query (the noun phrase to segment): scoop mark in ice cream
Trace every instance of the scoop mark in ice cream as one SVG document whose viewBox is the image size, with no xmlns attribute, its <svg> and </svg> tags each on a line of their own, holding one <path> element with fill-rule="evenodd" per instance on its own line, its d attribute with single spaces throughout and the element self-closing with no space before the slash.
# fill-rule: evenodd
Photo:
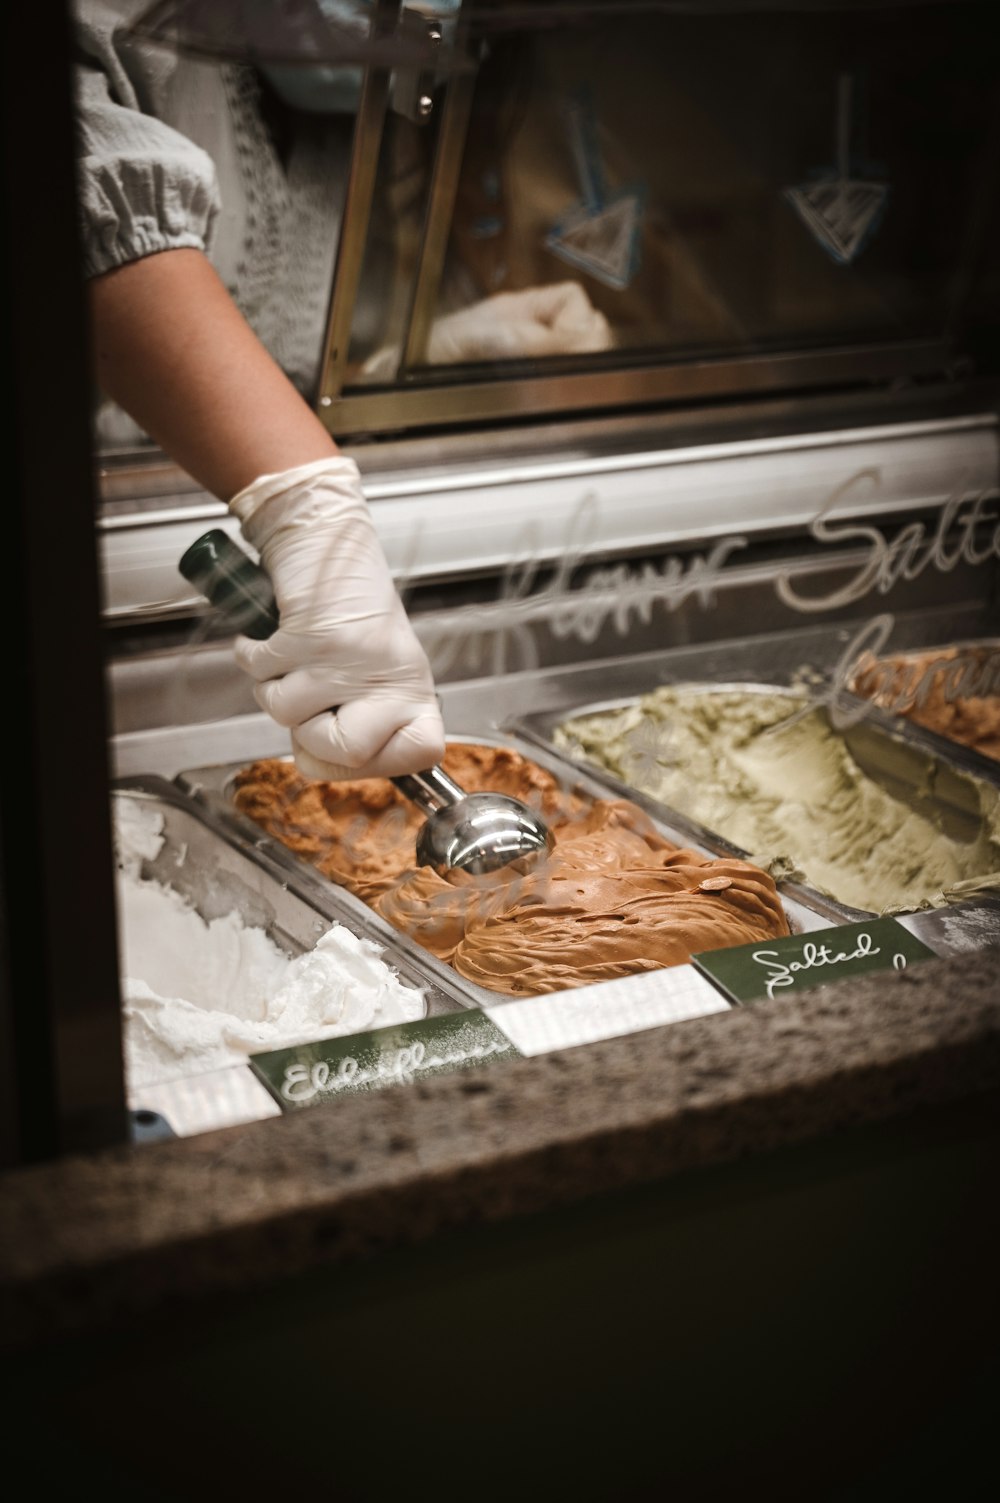
<svg viewBox="0 0 1000 1503">
<path fill-rule="evenodd" d="M 453 872 L 449 881 L 416 864 L 415 841 L 423 816 L 384 779 L 310 783 L 290 762 L 266 758 L 242 769 L 235 778 L 235 805 L 331 880 L 348 888 L 390 923 L 468 979 L 489 990 L 521 997 L 619 978 L 687 962 L 692 953 L 788 934 L 787 920 L 772 877 L 737 858 L 717 860 L 674 846 L 636 806 L 625 799 L 601 800 L 563 789 L 552 774 L 510 748 L 452 743 L 445 753 L 443 768 L 467 791 L 498 791 L 532 804 L 553 831 L 556 846 L 550 857 L 527 875 L 494 874 L 490 880 Z M 387 843 L 381 819 L 390 811 L 406 839 Z M 707 892 L 700 888 L 706 878 L 723 878 L 726 885 Z"/>
</svg>

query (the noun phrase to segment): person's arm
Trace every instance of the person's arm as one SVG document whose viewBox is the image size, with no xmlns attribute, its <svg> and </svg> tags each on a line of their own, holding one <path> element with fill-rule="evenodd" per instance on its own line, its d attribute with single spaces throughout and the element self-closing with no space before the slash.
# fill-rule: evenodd
<svg viewBox="0 0 1000 1503">
<path fill-rule="evenodd" d="M 88 284 L 96 383 L 200 484 L 225 502 L 260 476 L 336 455 L 338 446 L 245 321 L 206 255 L 197 249 L 177 249 L 146 256 L 92 278 Z"/>
<path fill-rule="evenodd" d="M 92 335 L 98 382 L 164 450 L 229 507 L 272 580 L 281 624 L 268 641 L 237 640 L 236 659 L 253 680 L 259 706 L 290 731 L 296 762 L 308 777 L 395 776 L 427 769 L 444 755 L 444 733 L 428 661 L 408 621 L 378 540 L 355 462 L 345 456 L 249 327 L 202 251 L 179 249 L 155 253 L 93 278 L 89 285 Z"/>
<path fill-rule="evenodd" d="M 84 60 L 77 72 L 78 154 L 83 273 L 87 281 L 96 384 L 197 481 L 226 503 L 272 579 L 281 624 L 267 643 L 237 637 L 236 658 L 254 680 L 257 703 L 289 732 L 300 770 L 313 777 L 388 776 L 430 768 L 444 753 L 444 734 L 429 664 L 400 602 L 365 499 L 356 464 L 344 455 L 245 319 L 209 259 L 220 203 L 213 160 L 186 137 L 143 109 L 128 66 L 137 62 L 135 49 L 124 47 L 117 9 L 95 2 L 79 32 Z M 144 98 L 158 77 L 144 74 Z"/>
</svg>

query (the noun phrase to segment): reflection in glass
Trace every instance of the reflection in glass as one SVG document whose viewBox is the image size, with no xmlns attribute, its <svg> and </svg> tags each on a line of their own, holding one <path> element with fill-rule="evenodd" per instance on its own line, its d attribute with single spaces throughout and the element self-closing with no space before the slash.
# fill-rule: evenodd
<svg viewBox="0 0 1000 1503">
<path fill-rule="evenodd" d="M 497 311 L 510 336 L 506 349 L 484 310 L 479 325 L 483 337 L 444 338 L 440 321 L 502 293 L 575 284 L 579 311 L 595 310 L 591 328 L 609 331 L 578 349 L 615 349 L 616 358 L 686 360 L 957 336 L 997 292 L 984 262 L 996 181 L 998 52 L 980 5 L 586 7 L 575 21 L 515 5 L 520 28 L 502 28 L 503 3 L 472 9 L 469 46 L 478 63 L 445 259 L 422 367 L 469 363 L 471 376 L 496 376 L 498 363 L 546 351 L 517 346 L 511 309 Z M 423 133 L 401 125 L 387 134 L 380 171 L 378 221 L 372 225 L 369 300 L 378 281 L 392 290 L 386 350 L 371 350 L 373 329 L 360 308 L 352 354 L 354 381 L 393 380 L 406 335 L 404 307 L 416 273 L 426 189 L 441 130 L 441 109 Z M 580 365 L 572 337 L 561 348 Z"/>
<path fill-rule="evenodd" d="M 486 380 L 543 372 L 675 364 L 934 340 L 964 348 L 997 299 L 996 275 L 985 252 L 995 227 L 998 51 L 981 4 L 563 6 L 422 0 L 405 9 L 447 30 L 447 61 L 418 100 L 404 86 L 407 69 L 395 67 L 384 125 L 356 149 L 378 165 L 356 296 L 351 291 L 336 372 L 322 370 L 362 80 L 358 65 L 303 67 L 283 57 L 254 64 L 191 47 L 176 52 L 126 33 L 113 41 L 114 61 L 134 87 L 141 112 L 155 115 L 213 158 L 220 193 L 209 253 L 246 318 L 306 398 L 364 387 Z M 137 0 L 76 0 L 83 29 L 149 13 Z M 313 0 L 308 9 L 358 35 L 374 11 L 364 0 Z M 106 406 L 99 427 L 104 446 L 141 440 L 130 420 Z M 454 159 L 454 179 L 441 184 L 442 161 Z M 189 19 L 215 14 L 211 7 L 184 7 Z M 451 108 L 465 90 L 467 109 Z"/>
</svg>

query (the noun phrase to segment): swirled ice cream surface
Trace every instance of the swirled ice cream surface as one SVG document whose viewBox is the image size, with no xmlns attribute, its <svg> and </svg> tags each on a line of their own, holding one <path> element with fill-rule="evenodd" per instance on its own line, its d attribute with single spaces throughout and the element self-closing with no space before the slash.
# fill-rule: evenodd
<svg viewBox="0 0 1000 1503">
<path fill-rule="evenodd" d="M 290 762 L 267 758 L 241 769 L 235 777 L 235 805 L 334 882 L 348 888 L 394 926 L 480 988 L 510 996 L 528 996 L 603 982 L 688 962 L 693 953 L 788 934 L 788 921 L 771 876 L 741 859 L 716 859 L 671 843 L 637 806 L 624 799 L 600 799 L 564 788 L 554 774 L 512 748 L 453 741 L 444 753 L 443 768 L 467 792 L 501 792 L 530 804 L 548 824 L 556 840 L 552 854 L 525 875 L 497 872 L 488 880 L 454 872 L 447 879 L 416 860 L 415 841 L 423 816 L 385 779 L 338 782 L 307 781 Z"/>
<path fill-rule="evenodd" d="M 259 927 L 247 924 L 236 909 L 207 922 L 178 890 L 141 875 L 143 860 L 153 860 L 163 846 L 163 815 L 155 807 L 121 797 L 114 799 L 119 947 L 126 1076 L 130 1089 L 246 1062 L 250 1054 L 422 1018 L 426 1009 L 423 992 L 404 983 L 381 957 L 381 947 L 336 923 L 321 936 L 311 951 L 290 957 Z"/>
</svg>

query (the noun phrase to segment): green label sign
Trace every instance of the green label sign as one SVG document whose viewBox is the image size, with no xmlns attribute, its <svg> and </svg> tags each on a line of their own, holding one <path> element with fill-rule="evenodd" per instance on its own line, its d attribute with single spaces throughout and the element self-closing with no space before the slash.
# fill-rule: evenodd
<svg viewBox="0 0 1000 1503">
<path fill-rule="evenodd" d="M 520 1057 L 519 1052 L 499 1029 L 479 1010 L 468 1010 L 363 1033 L 257 1054 L 250 1058 L 251 1068 L 284 1110 L 294 1110 L 351 1093 L 375 1090 L 445 1072 L 482 1067 L 504 1057 Z"/>
<path fill-rule="evenodd" d="M 899 969 L 935 954 L 894 918 L 882 918 L 694 955 L 692 961 L 733 1003 L 744 1004 L 777 997 L 883 969 Z"/>
</svg>

